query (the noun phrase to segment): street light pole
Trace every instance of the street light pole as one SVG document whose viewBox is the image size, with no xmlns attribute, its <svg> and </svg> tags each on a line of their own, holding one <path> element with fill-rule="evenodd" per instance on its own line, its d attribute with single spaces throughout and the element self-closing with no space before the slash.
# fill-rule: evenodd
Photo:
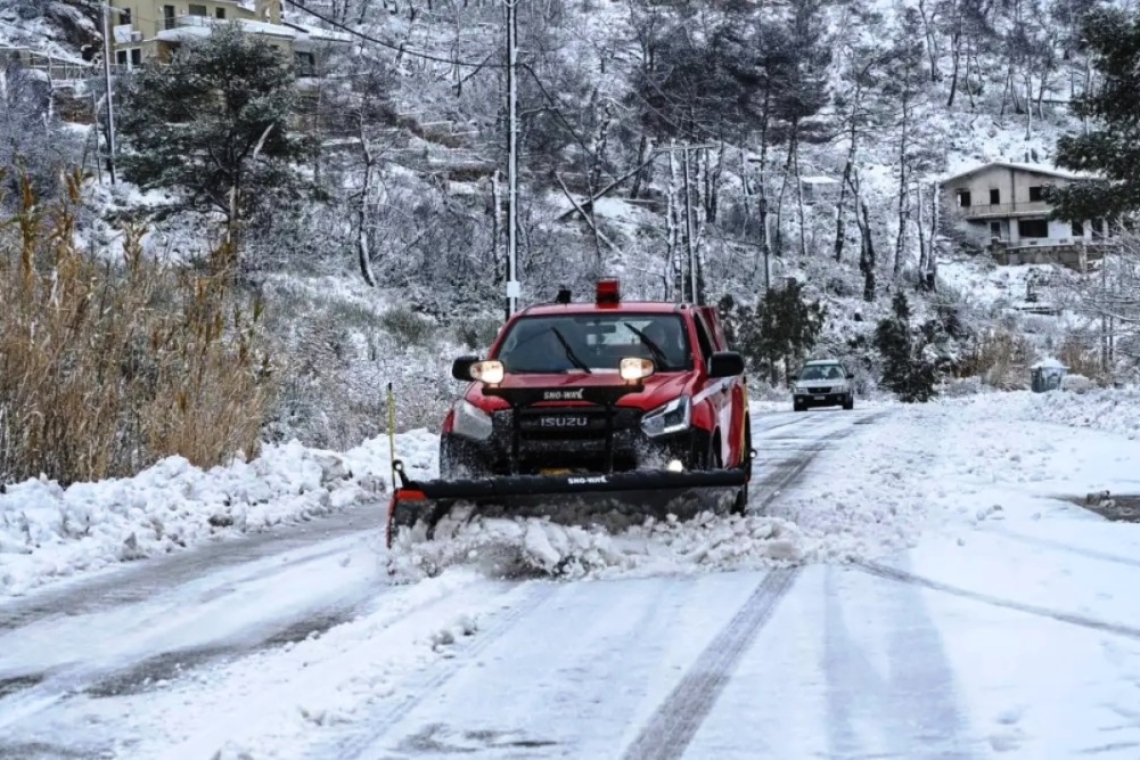
<svg viewBox="0 0 1140 760">
<path fill-rule="evenodd" d="M 508 274 L 507 289 L 507 319 L 517 311 L 517 304 L 521 291 L 517 273 L 517 214 L 518 192 L 518 124 L 517 101 L 518 97 L 517 64 L 518 49 L 517 40 L 517 5 L 520 0 L 505 0 L 507 12 L 507 52 L 508 126 L 508 200 L 507 233 Z"/>
<path fill-rule="evenodd" d="M 102 4 L 102 19 L 104 43 L 104 69 L 107 105 L 108 129 L 109 171 L 112 185 L 116 183 L 115 166 L 115 132 L 113 110 L 113 92 L 110 57 L 111 49 L 109 22 L 108 17 L 112 10 L 110 5 Z"/>
</svg>

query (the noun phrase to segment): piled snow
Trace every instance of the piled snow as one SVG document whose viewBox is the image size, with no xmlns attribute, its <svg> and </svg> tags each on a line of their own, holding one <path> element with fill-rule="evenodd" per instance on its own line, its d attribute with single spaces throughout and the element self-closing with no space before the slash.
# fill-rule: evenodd
<svg viewBox="0 0 1140 760">
<path fill-rule="evenodd" d="M 10 486 L 0 496 L 0 594 L 18 594 L 53 579 L 115 563 L 169 552 L 206 541 L 258 531 L 382 500 L 390 470 L 389 441 L 383 435 L 343 454 L 304 447 L 296 442 L 267 446 L 256 460 L 202 470 L 181 457 L 166 458 L 134 477 L 76 484 L 66 488 L 49 479 L 34 479 Z M 396 449 L 412 478 L 435 472 L 438 436 L 421 429 L 397 436 Z"/>
<path fill-rule="evenodd" d="M 1000 415 L 1026 421 L 1048 422 L 1121 434 L 1134 440 L 1140 437 L 1140 388 L 1110 389 L 1094 389 L 1090 382 L 1078 376 L 1065 378 L 1067 390 L 1039 393 L 1025 391 L 983 394 L 945 402 L 957 406 L 965 406 L 984 412 L 988 410 Z"/>
<path fill-rule="evenodd" d="M 431 541 L 408 541 L 395 545 L 390 560 L 390 571 L 400 580 L 415 580 L 434 575 L 453 565 L 471 564 L 492 575 L 511 577 L 532 574 L 543 574 L 574 579 L 687 573 L 705 570 L 781 566 L 803 562 L 815 548 L 815 538 L 804 534 L 789 520 L 756 516 L 724 518 L 706 514 L 687 522 L 653 520 L 613 534 L 600 526 L 585 527 L 561 525 L 539 518 L 491 518 L 462 523 Z"/>
</svg>

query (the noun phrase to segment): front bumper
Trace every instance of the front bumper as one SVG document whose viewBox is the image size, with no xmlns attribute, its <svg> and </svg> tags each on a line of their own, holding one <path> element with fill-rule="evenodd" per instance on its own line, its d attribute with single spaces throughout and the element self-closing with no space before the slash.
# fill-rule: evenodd
<svg viewBox="0 0 1140 760">
<path fill-rule="evenodd" d="M 565 427 L 545 428 L 529 423 L 520 428 L 517 467 L 511 467 L 513 428 L 511 412 L 497 412 L 493 418 L 493 434 L 483 442 L 451 433 L 441 435 L 441 477 L 475 477 L 515 473 L 529 475 L 562 471 L 577 472 L 605 472 L 607 462 L 606 427 L 595 418 L 576 430 Z M 697 427 L 671 434 L 650 438 L 640 429 L 640 410 L 619 409 L 615 415 L 612 437 L 613 471 L 624 472 L 652 468 L 663 468 L 671 460 L 680 460 L 687 469 L 696 469 L 710 448 L 710 432 Z M 543 415 L 531 415 L 534 420 L 558 415 L 552 410 L 543 410 Z M 576 408 L 573 412 L 560 411 L 570 417 L 589 416 Z"/>
<path fill-rule="evenodd" d="M 802 393 L 796 392 L 793 397 L 796 405 L 802 407 L 827 406 L 835 406 L 845 404 L 849 397 L 849 392 L 845 391 L 841 392 L 829 392 L 822 393 L 806 392 Z"/>
</svg>

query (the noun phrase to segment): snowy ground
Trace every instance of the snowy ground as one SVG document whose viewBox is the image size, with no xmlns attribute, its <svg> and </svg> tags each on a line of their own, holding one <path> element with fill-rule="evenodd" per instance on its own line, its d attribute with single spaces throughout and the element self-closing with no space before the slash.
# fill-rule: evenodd
<svg viewBox="0 0 1140 760">
<path fill-rule="evenodd" d="M 916 407 L 889 405 L 802 414 L 758 411 L 755 426 L 761 457 L 748 518 L 645 527 L 617 535 L 491 520 L 474 523 L 451 538 L 388 558 L 379 539 L 378 510 L 355 495 L 303 529 L 327 525 L 329 533 L 272 547 L 271 532 L 227 542 L 192 533 L 208 545 L 157 559 L 58 583 L 37 583 L 36 567 L 86 540 L 58 534 L 33 554 L 0 555 L 4 569 L 17 565 L 27 595 L 0 605 L 0 756 L 144 758 L 430 758 L 462 753 L 483 757 L 890 757 L 1135 758 L 1140 751 L 1140 527 L 1104 520 L 1074 504 L 1091 493 L 1140 494 L 1137 398 L 1129 393 L 991 394 Z M 386 442 L 345 456 L 354 472 L 337 488 L 320 487 L 321 464 L 295 451 L 285 480 L 255 513 L 300 514 L 290 482 L 309 482 L 313 493 L 355 492 L 369 461 L 387 463 Z M 118 531 L 138 513 L 111 510 L 108 496 L 102 512 Z M 196 494 L 226 491 L 205 484 L 220 473 L 196 480 Z"/>
</svg>

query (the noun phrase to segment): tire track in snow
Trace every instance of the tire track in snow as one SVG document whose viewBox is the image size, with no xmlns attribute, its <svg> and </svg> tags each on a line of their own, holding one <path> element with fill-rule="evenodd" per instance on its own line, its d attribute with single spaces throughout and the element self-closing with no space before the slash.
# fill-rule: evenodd
<svg viewBox="0 0 1140 760">
<path fill-rule="evenodd" d="M 757 499 L 755 495 L 750 499 L 749 512 L 755 514 L 762 514 L 778 496 L 782 495 L 785 489 L 799 480 L 807 468 L 819 453 L 827 449 L 833 442 L 847 437 L 856 432 L 856 426 L 871 424 L 887 414 L 886 410 L 862 416 L 849 425 L 829 434 L 818 436 L 807 440 L 799 438 L 793 440 L 803 441 L 803 446 L 798 448 L 795 456 L 783 459 L 771 467 L 771 472 L 755 482 L 753 488 L 761 494 Z M 807 418 L 798 418 L 792 423 L 810 420 L 819 422 L 799 426 L 813 429 L 825 426 L 830 420 L 830 416 L 817 415 Z M 768 439 L 761 437 L 754 441 L 754 446 L 758 443 Z M 785 427 L 782 423 L 767 430 Z"/>
<path fill-rule="evenodd" d="M 782 597 L 791 587 L 799 572 L 798 568 L 771 571 L 744 604 L 741 609 L 704 650 L 686 674 L 656 711 L 622 756 L 623 760 L 669 760 L 682 756 L 727 683 L 740 658 L 772 615 Z"/>
<path fill-rule="evenodd" d="M 368 720 L 366 729 L 352 737 L 337 741 L 331 755 L 320 753 L 316 757 L 358 758 L 369 760 L 377 757 L 378 745 L 414 708 L 440 689 L 461 670 L 468 665 L 470 659 L 478 655 L 509 631 L 512 626 L 553 596 L 560 584 L 550 581 L 526 581 L 515 584 L 506 594 L 521 592 L 524 597 L 495 616 L 490 626 L 478 628 L 470 644 L 462 648 L 462 656 L 439 661 L 420 677 L 401 686 L 406 696 Z"/>
<path fill-rule="evenodd" d="M 1054 549 L 1101 561 L 1126 565 L 1140 569 L 1140 560 L 1091 549 L 1073 546 L 1059 541 L 1031 536 L 1002 527 L 990 527 L 990 531 L 1005 538 L 1044 548 Z"/>
<path fill-rule="evenodd" d="M 1140 628 L 1100 620 L 1082 615 L 1019 602 L 964 589 L 873 562 L 855 561 L 852 566 L 864 572 L 889 580 L 922 587 L 991 605 L 1051 619 L 1060 622 L 1140 640 Z"/>
</svg>

